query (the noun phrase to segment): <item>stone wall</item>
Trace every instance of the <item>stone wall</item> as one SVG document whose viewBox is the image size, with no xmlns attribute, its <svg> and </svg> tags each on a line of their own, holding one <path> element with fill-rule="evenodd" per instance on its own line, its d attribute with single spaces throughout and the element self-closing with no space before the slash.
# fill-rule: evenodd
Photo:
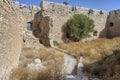
<svg viewBox="0 0 120 80">
<path fill-rule="evenodd" d="M 20 28 L 22 20 L 22 19 L 21 15 L 19 15 L 20 13 L 15 10 L 12 4 L 11 0 L 0 0 L 0 80 L 8 80 L 8 77 L 11 72 L 11 70 L 17 66 L 19 61 L 19 57 L 21 50 L 21 42 L 22 44 L 20 33 L 21 28 Z"/>
<path fill-rule="evenodd" d="M 35 6 L 31 6 L 28 10 L 27 5 L 23 4 L 19 4 L 19 2 L 14 2 L 14 3 L 10 0 L 0 0 L 0 80 L 8 80 L 9 74 L 10 74 L 12 69 L 16 67 L 19 63 L 19 58 L 21 51 L 23 42 L 27 47 L 36 47 L 38 43 L 39 46 L 39 40 L 38 40 L 32 35 L 32 31 L 28 31 L 26 25 L 27 27 L 27 22 L 32 22 L 33 18 L 34 18 L 34 14 L 40 10 L 40 8 Z M 25 39 L 25 43 L 24 41 Z"/>
<path fill-rule="evenodd" d="M 13 6 L 16 10 L 16 11 L 20 12 L 20 13 L 24 19 L 24 20 L 26 23 L 27 25 L 27 22 L 32 22 L 32 21 L 34 18 L 35 13 L 36 13 L 41 10 L 41 8 L 37 6 L 31 6 L 29 7 L 25 4 L 20 4 L 19 2 L 15 2 L 14 1 Z M 23 31 L 27 29 L 25 25 L 23 28 L 25 29 L 21 31 Z"/>
<path fill-rule="evenodd" d="M 119 10 L 115 10 L 110 12 L 108 18 L 107 24 L 108 32 L 108 37 L 111 38 L 115 37 L 120 36 L 120 8 Z"/>
<path fill-rule="evenodd" d="M 33 26 L 33 32 L 37 30 L 37 32 L 35 35 L 37 35 L 42 36 L 42 37 L 49 40 L 50 44 L 54 41 L 61 42 L 59 43 L 63 42 L 64 37 L 62 36 L 64 35 L 63 32 L 62 27 L 65 23 L 69 19 L 75 14 L 83 14 L 89 17 L 94 20 L 95 27 L 94 29 L 97 33 L 97 35 L 93 35 L 93 33 L 91 33 L 91 37 L 89 38 L 83 39 L 86 40 L 90 40 L 95 39 L 101 37 L 106 37 L 106 33 L 107 29 L 105 28 L 106 24 L 107 16 L 107 12 L 105 11 L 103 11 L 92 9 L 81 7 L 73 7 L 69 5 L 62 4 L 50 2 L 44 1 L 42 1 L 41 4 L 41 12 L 39 12 L 35 15 L 38 16 L 34 18 L 34 22 L 35 22 Z M 45 30 L 47 29 L 48 31 L 46 32 Z M 44 35 L 47 35 L 47 38 L 46 36 L 44 37 Z M 38 29 L 40 30 L 38 32 L 37 28 Z M 40 41 L 43 41 L 41 38 Z"/>
<path fill-rule="evenodd" d="M 22 27 L 21 25 L 22 29 L 21 32 L 20 32 L 22 36 L 23 42 L 23 44 L 27 47 L 33 47 L 38 46 L 36 44 L 40 45 L 38 44 L 39 40 L 33 36 L 32 32 L 33 31 L 29 29 L 28 31 L 27 26 L 28 21 L 31 25 L 30 26 L 32 25 L 32 20 L 34 19 L 34 15 L 39 11 L 41 10 L 41 8 L 37 6 L 29 6 L 29 7 L 25 4 L 21 4 L 18 2 L 14 2 L 13 4 L 13 8 L 14 7 L 16 11 L 20 12 L 21 16 L 22 17 L 24 21 L 22 23 Z"/>
</svg>

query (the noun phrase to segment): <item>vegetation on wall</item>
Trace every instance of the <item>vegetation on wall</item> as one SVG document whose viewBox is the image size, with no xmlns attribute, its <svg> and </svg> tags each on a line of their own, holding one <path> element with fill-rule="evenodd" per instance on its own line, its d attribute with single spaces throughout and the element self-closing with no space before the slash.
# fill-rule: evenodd
<svg viewBox="0 0 120 80">
<path fill-rule="evenodd" d="M 59 46 L 59 43 L 57 41 L 53 41 L 54 46 Z"/>
<path fill-rule="evenodd" d="M 68 2 L 63 2 L 63 4 L 68 5 Z"/>
<path fill-rule="evenodd" d="M 94 31 L 94 21 L 88 17 L 84 15 L 80 14 L 74 14 L 76 15 L 72 15 L 74 16 L 68 20 L 64 25 L 63 28 L 65 32 L 68 39 L 72 41 L 78 41 L 84 38 L 89 37 L 90 37 L 89 33 Z"/>
</svg>

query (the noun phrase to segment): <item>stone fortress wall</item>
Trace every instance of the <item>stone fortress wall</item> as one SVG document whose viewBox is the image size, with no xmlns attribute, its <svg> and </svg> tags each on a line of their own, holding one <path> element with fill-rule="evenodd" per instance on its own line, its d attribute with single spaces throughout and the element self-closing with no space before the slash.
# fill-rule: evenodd
<svg viewBox="0 0 120 80">
<path fill-rule="evenodd" d="M 22 39 L 20 35 L 20 27 L 22 26 L 21 22 L 23 21 L 22 17 L 20 17 L 19 13 L 20 15 L 20 13 L 16 11 L 12 5 L 12 1 L 10 0 L 0 0 L 0 80 L 8 80 L 8 78 L 10 74 L 12 69 L 16 67 L 17 67 L 17 66 L 19 62 L 19 58 L 21 50 L 21 47 Z"/>
<path fill-rule="evenodd" d="M 36 49 L 37 45 L 39 48 L 39 40 L 32 35 L 32 31 L 28 30 L 26 26 L 27 24 L 27 22 L 31 22 L 34 18 L 34 14 L 39 11 L 41 10 L 40 7 L 35 6 L 31 6 L 28 10 L 27 5 L 23 4 L 19 4 L 19 2 L 14 2 L 13 4 L 12 0 L 0 0 L 0 80 L 8 80 L 10 74 L 12 69 L 13 69 L 18 66 L 19 62 L 19 59 L 21 52 L 23 46 L 21 45 L 24 44 L 28 47 L 35 47 Z"/>
<path fill-rule="evenodd" d="M 107 16 L 107 12 L 105 11 L 103 11 L 92 9 L 81 7 L 73 7 L 70 5 L 61 4 L 52 2 L 44 1 L 42 1 L 41 4 L 41 12 L 38 12 L 35 16 L 33 23 L 33 33 L 39 37 L 41 43 L 48 45 L 51 44 L 52 46 L 53 42 L 53 41 L 62 42 L 63 42 L 64 36 L 64 34 L 62 30 L 62 27 L 67 20 L 71 18 L 74 14 L 83 14 L 94 20 L 95 28 L 94 27 L 95 32 L 91 33 L 91 37 L 89 38 L 83 39 L 85 40 L 89 40 L 96 39 L 100 37 L 106 37 L 106 33 L 107 29 L 105 28 L 106 24 Z"/>
</svg>

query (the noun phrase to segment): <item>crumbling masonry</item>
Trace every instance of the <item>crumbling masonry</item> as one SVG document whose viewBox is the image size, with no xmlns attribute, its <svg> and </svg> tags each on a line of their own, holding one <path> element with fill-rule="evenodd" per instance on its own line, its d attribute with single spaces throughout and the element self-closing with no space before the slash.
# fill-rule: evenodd
<svg viewBox="0 0 120 80">
<path fill-rule="evenodd" d="M 62 28 L 62 27 L 67 20 L 71 18 L 74 14 L 83 14 L 94 20 L 95 27 L 94 30 L 96 30 L 92 33 L 90 33 L 91 37 L 83 39 L 82 41 L 91 40 L 99 38 L 111 38 L 115 37 L 120 36 L 120 22 L 119 24 L 120 18 L 120 10 L 111 11 L 109 15 L 108 15 L 106 11 L 96 10 L 97 9 L 92 9 L 81 7 L 75 6 L 77 7 L 73 7 L 69 5 L 62 4 L 50 2 L 44 1 L 42 1 L 41 4 L 41 11 L 36 14 L 35 15 L 34 19 L 32 23 L 33 23 L 32 27 L 33 33 L 39 40 L 40 42 L 47 46 L 55 46 L 53 45 L 54 43 L 52 42 L 57 41 L 58 43 L 62 43 L 62 42 L 67 40 L 66 36 L 63 31 Z"/>
<path fill-rule="evenodd" d="M 13 4 L 11 0 L 0 0 L 0 80 L 8 80 L 8 78 L 10 74 L 12 69 L 13 69 L 18 65 L 19 61 L 19 57 L 21 52 L 23 42 L 27 47 L 31 47 L 39 45 L 39 40 L 42 43 L 47 46 L 54 46 L 53 43 L 55 41 L 59 42 L 59 43 L 64 41 L 65 38 L 66 40 L 66 36 L 64 36 L 64 32 L 62 31 L 62 27 L 65 22 L 71 17 L 75 14 L 83 14 L 89 17 L 94 20 L 95 24 L 95 29 L 94 27 L 95 32 L 91 33 L 91 37 L 82 40 L 89 40 L 96 39 L 100 37 L 106 37 L 111 38 L 120 36 L 120 22 L 119 24 L 120 18 L 120 10 L 115 10 L 110 12 L 108 16 L 106 11 L 103 11 L 92 9 L 80 7 L 75 7 L 73 8 L 69 5 L 60 4 L 56 3 L 43 1 L 41 4 L 41 10 L 40 7 L 32 6 L 31 6 L 29 10 L 26 5 L 20 4 L 17 2 L 16 2 Z M 32 31 L 27 30 L 26 25 L 27 21 L 29 23 L 31 23 L 32 29 Z M 33 31 L 34 37 L 32 34 Z"/>
<path fill-rule="evenodd" d="M 89 40 L 96 39 L 100 37 L 106 37 L 107 28 L 105 27 L 106 25 L 107 16 L 107 12 L 105 11 L 103 11 L 92 9 L 81 7 L 75 7 L 73 8 L 72 6 L 63 4 L 56 3 L 44 1 L 42 1 L 41 4 L 41 11 L 36 14 L 33 21 L 32 26 L 33 34 L 37 37 L 39 38 L 40 42 L 47 46 L 49 45 L 53 46 L 53 42 L 56 41 L 59 43 L 63 42 L 64 40 L 65 42 L 66 37 L 63 32 L 62 27 L 67 20 L 75 14 L 83 14 L 94 20 L 95 28 L 94 27 L 95 32 L 91 33 L 90 32 L 91 36 L 91 37 L 84 39 L 82 40 Z"/>
</svg>

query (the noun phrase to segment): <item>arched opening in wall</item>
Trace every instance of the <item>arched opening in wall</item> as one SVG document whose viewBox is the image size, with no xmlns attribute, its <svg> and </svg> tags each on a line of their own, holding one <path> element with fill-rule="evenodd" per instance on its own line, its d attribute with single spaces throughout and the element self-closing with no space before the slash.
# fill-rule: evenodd
<svg viewBox="0 0 120 80">
<path fill-rule="evenodd" d="M 27 26 L 26 26 L 28 31 L 29 29 L 31 32 L 32 28 L 32 23 L 31 22 L 27 22 Z"/>
<path fill-rule="evenodd" d="M 110 27 L 113 27 L 114 25 L 114 23 L 112 22 L 110 22 Z"/>
<path fill-rule="evenodd" d="M 93 34 L 93 36 L 97 36 L 98 32 L 99 31 L 94 31 Z"/>
</svg>

